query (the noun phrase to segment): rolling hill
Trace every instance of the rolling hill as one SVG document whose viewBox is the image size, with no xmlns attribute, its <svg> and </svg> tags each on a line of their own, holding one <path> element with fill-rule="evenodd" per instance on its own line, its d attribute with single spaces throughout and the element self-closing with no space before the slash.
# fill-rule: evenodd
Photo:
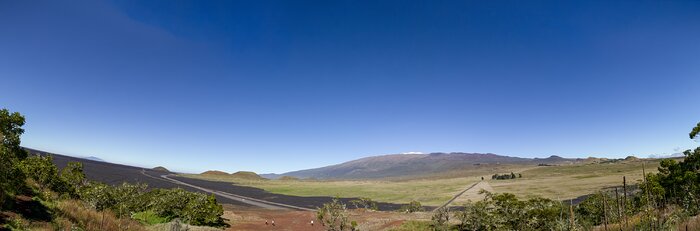
<svg viewBox="0 0 700 231">
<path fill-rule="evenodd" d="M 273 179 L 285 176 L 304 178 L 331 179 L 371 179 L 391 177 L 400 177 L 433 174 L 450 171 L 459 170 L 482 165 L 513 164 L 558 164 L 573 163 L 582 159 L 568 159 L 557 156 L 551 156 L 547 158 L 525 158 L 505 156 L 489 153 L 484 154 L 478 153 L 455 153 L 409 154 L 395 154 L 367 157 L 335 165 L 313 169 L 294 171 L 281 174 L 264 174 L 260 176 Z"/>
</svg>

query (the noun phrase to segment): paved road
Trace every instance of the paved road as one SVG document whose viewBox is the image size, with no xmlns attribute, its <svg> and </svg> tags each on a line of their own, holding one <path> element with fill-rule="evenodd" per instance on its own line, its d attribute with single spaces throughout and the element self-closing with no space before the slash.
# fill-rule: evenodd
<svg viewBox="0 0 700 231">
<path fill-rule="evenodd" d="M 254 206 L 274 210 L 288 210 L 290 209 L 295 210 L 314 211 L 316 210 L 296 206 L 273 202 L 252 198 L 238 195 L 227 192 L 219 191 L 206 188 L 183 182 L 175 179 L 169 178 L 169 174 L 167 175 L 160 175 L 160 178 L 148 174 L 144 171 L 141 171 L 143 175 L 156 179 L 166 181 L 180 185 L 189 187 L 205 192 L 214 194 L 219 196 L 237 201 Z"/>
</svg>

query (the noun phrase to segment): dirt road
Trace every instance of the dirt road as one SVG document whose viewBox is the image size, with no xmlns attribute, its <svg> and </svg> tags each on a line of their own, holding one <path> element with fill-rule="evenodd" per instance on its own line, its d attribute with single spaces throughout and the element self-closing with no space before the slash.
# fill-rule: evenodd
<svg viewBox="0 0 700 231">
<path fill-rule="evenodd" d="M 491 188 L 487 181 L 480 181 L 471 185 L 462 191 L 457 194 L 452 198 L 448 201 L 442 205 L 433 210 L 434 211 L 449 205 L 459 198 L 465 193 L 473 189 L 478 189 Z"/>
</svg>

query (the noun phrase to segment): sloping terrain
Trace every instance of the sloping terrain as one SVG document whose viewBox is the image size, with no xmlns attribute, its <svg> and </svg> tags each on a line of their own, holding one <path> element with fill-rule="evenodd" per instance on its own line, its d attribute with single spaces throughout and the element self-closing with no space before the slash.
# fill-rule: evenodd
<svg viewBox="0 0 700 231">
<path fill-rule="evenodd" d="M 401 177 L 434 174 L 444 172 L 459 170 L 485 164 L 559 164 L 576 162 L 582 160 L 576 159 L 568 159 L 556 156 L 541 159 L 537 158 L 534 159 L 504 156 L 489 153 L 485 154 L 475 153 L 433 153 L 429 154 L 396 154 L 368 157 L 339 164 L 325 167 L 290 172 L 278 175 L 274 174 L 264 174 L 263 177 L 272 178 L 278 178 L 282 176 L 289 176 L 301 178 L 334 179 L 372 179 L 392 177 Z"/>
<path fill-rule="evenodd" d="M 54 164 L 59 168 L 65 167 L 68 162 L 82 162 L 84 172 L 89 180 L 97 181 L 109 184 L 116 185 L 126 182 L 131 183 L 145 183 L 151 188 L 182 188 L 189 191 L 198 192 L 205 192 L 194 188 L 182 186 L 161 178 L 162 175 L 167 174 L 161 171 L 150 169 L 111 163 L 91 160 L 61 155 L 26 148 L 31 154 L 46 155 L 52 155 Z M 252 198 L 290 205 L 312 209 L 319 207 L 332 200 L 332 197 L 309 197 L 293 196 L 271 193 L 262 189 L 246 186 L 236 185 L 228 183 L 186 178 L 184 177 L 172 176 L 174 179 L 204 188 L 224 192 L 230 193 Z M 217 200 L 222 203 L 231 204 L 239 206 L 251 206 L 229 198 L 223 197 L 217 195 Z M 401 204 L 379 203 L 379 208 L 383 210 L 394 210 L 399 208 Z M 340 200 L 347 203 L 355 198 L 340 198 Z"/>
<path fill-rule="evenodd" d="M 234 173 L 233 174 L 232 172 L 231 177 L 249 180 L 266 180 L 266 179 L 253 172 L 247 171 L 239 171 Z"/>
<path fill-rule="evenodd" d="M 228 173 L 222 171 L 216 170 L 210 170 L 203 172 L 200 174 L 207 175 L 228 175 Z"/>
</svg>

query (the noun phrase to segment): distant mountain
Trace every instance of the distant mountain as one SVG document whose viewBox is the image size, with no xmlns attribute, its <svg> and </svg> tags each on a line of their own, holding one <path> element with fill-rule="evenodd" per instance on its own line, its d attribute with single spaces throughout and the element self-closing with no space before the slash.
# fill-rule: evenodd
<svg viewBox="0 0 700 231">
<path fill-rule="evenodd" d="M 288 176 L 300 178 L 310 178 L 327 179 L 331 178 L 342 179 L 363 179 L 393 177 L 413 176 L 438 173 L 454 170 L 469 168 L 479 165 L 486 164 L 557 164 L 568 163 L 576 161 L 575 159 L 568 159 L 557 156 L 552 156 L 542 159 L 538 158 L 534 159 L 505 156 L 488 153 L 484 154 L 478 153 L 432 153 L 430 154 L 396 154 L 368 157 L 339 164 L 325 167 L 290 172 L 282 174 L 261 174 L 266 178 L 275 179 L 284 176 Z"/>
<path fill-rule="evenodd" d="M 87 156 L 89 157 L 78 157 L 80 158 L 90 160 L 104 162 L 106 162 L 102 159 L 97 157 L 91 156 Z"/>
</svg>

